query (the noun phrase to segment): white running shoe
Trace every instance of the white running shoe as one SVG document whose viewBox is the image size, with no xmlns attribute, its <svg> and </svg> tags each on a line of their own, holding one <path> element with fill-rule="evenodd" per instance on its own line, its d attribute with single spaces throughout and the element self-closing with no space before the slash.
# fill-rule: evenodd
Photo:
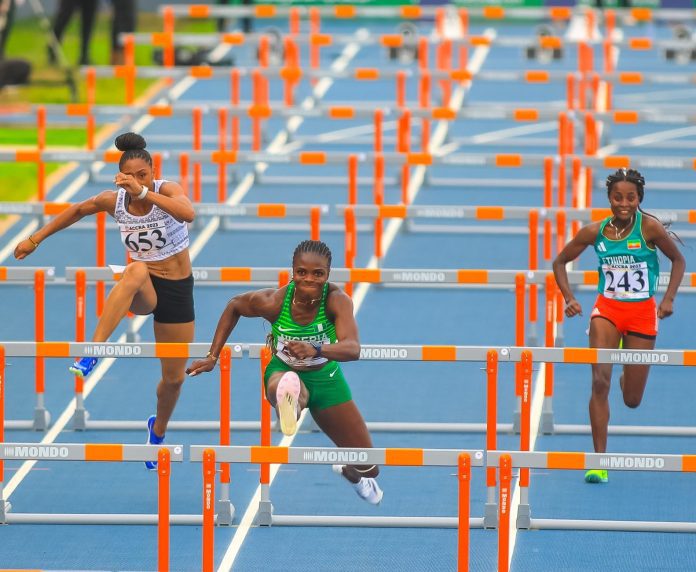
<svg viewBox="0 0 696 572">
<path fill-rule="evenodd" d="M 371 504 L 376 505 L 380 504 L 383 497 L 383 492 L 374 478 L 362 477 L 358 483 L 350 483 L 360 498 Z M 343 476 L 343 469 L 345 465 L 332 465 L 332 470 L 337 474 Z"/>
<path fill-rule="evenodd" d="M 381 501 L 383 497 L 383 492 L 377 483 L 376 479 L 367 477 L 362 477 L 358 483 L 352 484 L 353 487 L 361 498 L 367 502 L 374 505 L 378 505 Z"/>
<path fill-rule="evenodd" d="M 291 436 L 295 434 L 297 429 L 297 422 L 299 410 L 299 399 L 301 384 L 299 377 L 295 372 L 287 371 L 281 378 L 276 389 L 276 402 L 278 411 L 281 430 L 283 434 Z"/>
</svg>

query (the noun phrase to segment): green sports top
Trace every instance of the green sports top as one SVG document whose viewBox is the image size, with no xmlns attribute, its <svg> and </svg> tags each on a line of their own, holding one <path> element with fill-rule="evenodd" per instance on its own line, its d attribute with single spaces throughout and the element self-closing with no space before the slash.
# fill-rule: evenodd
<svg viewBox="0 0 696 572">
<path fill-rule="evenodd" d="M 308 325 L 300 325 L 292 319 L 291 308 L 295 287 L 294 282 L 289 282 L 280 314 L 277 319 L 272 325 L 273 346 L 277 357 L 290 366 L 310 367 L 320 365 L 325 365 L 329 360 L 323 356 L 300 359 L 293 357 L 284 351 L 286 341 L 293 340 L 303 341 L 315 345 L 335 343 L 337 339 L 335 325 L 328 317 L 326 313 L 326 301 L 328 293 L 329 283 L 325 284 L 322 293 L 321 302 L 315 318 Z"/>
<path fill-rule="evenodd" d="M 654 295 L 659 278 L 659 264 L 656 249 L 648 247 L 642 233 L 642 212 L 638 210 L 636 214 L 636 220 L 630 232 L 625 238 L 614 240 L 607 238 L 603 233 L 604 229 L 612 217 L 608 217 L 601 223 L 599 232 L 594 245 L 599 261 L 598 271 L 599 275 L 598 292 L 608 298 L 623 301 L 639 301 L 648 299 Z"/>
</svg>

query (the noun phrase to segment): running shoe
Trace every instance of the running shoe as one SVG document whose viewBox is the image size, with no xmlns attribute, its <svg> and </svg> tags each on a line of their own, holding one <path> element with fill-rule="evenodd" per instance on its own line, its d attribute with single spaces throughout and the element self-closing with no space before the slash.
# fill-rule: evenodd
<svg viewBox="0 0 696 572">
<path fill-rule="evenodd" d="M 594 484 L 601 483 L 608 483 L 608 470 L 602 470 L 594 469 L 586 471 L 584 479 L 586 483 L 590 483 Z"/>
<path fill-rule="evenodd" d="M 295 434 L 297 429 L 297 422 L 299 410 L 300 380 L 297 373 L 288 371 L 281 378 L 276 389 L 276 401 L 280 424 L 283 434 L 290 436 Z"/>
<path fill-rule="evenodd" d="M 378 505 L 381 501 L 383 497 L 383 492 L 377 483 L 376 479 L 367 477 L 362 477 L 358 483 L 352 483 L 352 485 L 359 497 L 371 504 Z"/>
<path fill-rule="evenodd" d="M 72 366 L 69 367 L 69 371 L 75 375 L 83 378 L 88 376 L 94 368 L 98 362 L 98 358 L 83 357 L 83 358 L 76 359 Z"/>
<path fill-rule="evenodd" d="M 159 445 L 163 443 L 165 439 L 165 435 L 159 436 L 154 432 L 154 424 L 156 419 L 156 415 L 151 415 L 147 420 L 147 424 L 148 436 L 146 444 L 151 445 Z M 157 470 L 157 461 L 145 461 L 145 465 L 148 470 Z"/>
<path fill-rule="evenodd" d="M 374 478 L 362 477 L 358 483 L 350 483 L 360 498 L 373 505 L 379 505 L 383 497 L 383 492 Z M 343 469 L 345 465 L 333 465 L 332 470 L 337 474 L 343 476 Z"/>
</svg>

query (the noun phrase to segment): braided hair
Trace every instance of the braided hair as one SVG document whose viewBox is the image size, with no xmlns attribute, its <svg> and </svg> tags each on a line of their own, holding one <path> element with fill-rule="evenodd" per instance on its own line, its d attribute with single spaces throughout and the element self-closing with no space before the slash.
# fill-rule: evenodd
<svg viewBox="0 0 696 572">
<path fill-rule="evenodd" d="M 328 246 L 324 242 L 316 240 L 306 240 L 299 243 L 293 254 L 293 266 L 298 256 L 305 253 L 313 253 L 327 258 L 329 269 L 331 266 L 332 255 Z"/>
<path fill-rule="evenodd" d="M 644 196 L 645 179 L 641 173 L 635 169 L 625 168 L 621 168 L 607 177 L 606 182 L 607 193 L 610 194 L 615 184 L 622 181 L 626 181 L 632 183 L 636 186 L 639 202 L 642 203 Z M 683 245 L 685 244 L 674 231 L 668 230 L 672 222 L 665 222 L 661 220 L 656 216 L 644 210 L 639 206 L 638 208 L 643 214 L 656 220 L 664 226 L 670 236 Z"/>
<path fill-rule="evenodd" d="M 615 184 L 622 181 L 626 181 L 632 183 L 636 186 L 639 199 L 639 203 L 643 201 L 644 195 L 645 179 L 639 171 L 627 168 L 621 168 L 614 173 L 608 176 L 606 182 L 606 186 L 608 194 L 610 193 L 614 185 Z"/>
<path fill-rule="evenodd" d="M 115 140 L 115 145 L 117 149 L 123 152 L 119 162 L 119 169 L 121 170 L 124 164 L 129 160 L 138 158 L 144 160 L 148 165 L 152 166 L 152 159 L 148 151 L 145 150 L 146 146 L 146 141 L 141 135 L 131 132 L 120 134 Z"/>
</svg>

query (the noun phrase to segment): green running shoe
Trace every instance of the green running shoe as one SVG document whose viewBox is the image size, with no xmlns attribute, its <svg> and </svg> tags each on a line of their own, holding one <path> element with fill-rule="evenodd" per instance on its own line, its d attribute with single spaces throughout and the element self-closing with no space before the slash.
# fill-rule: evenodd
<svg viewBox="0 0 696 572">
<path fill-rule="evenodd" d="M 608 470 L 599 470 L 595 469 L 586 471 L 584 479 L 586 483 L 590 483 L 594 484 L 601 483 L 608 483 Z"/>
</svg>

